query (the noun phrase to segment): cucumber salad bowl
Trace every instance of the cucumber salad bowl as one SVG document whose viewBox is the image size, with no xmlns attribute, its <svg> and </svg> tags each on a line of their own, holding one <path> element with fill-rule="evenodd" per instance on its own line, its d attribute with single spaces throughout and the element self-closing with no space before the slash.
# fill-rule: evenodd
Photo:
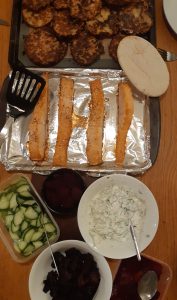
<svg viewBox="0 0 177 300">
<path fill-rule="evenodd" d="M 21 263 L 25 263 L 37 255 L 48 246 L 45 231 L 46 231 L 50 243 L 55 243 L 59 237 L 59 229 L 57 224 L 46 206 L 27 177 L 22 174 L 15 174 L 8 180 L 0 185 L 0 234 L 3 241 L 9 252 L 14 260 Z"/>
</svg>

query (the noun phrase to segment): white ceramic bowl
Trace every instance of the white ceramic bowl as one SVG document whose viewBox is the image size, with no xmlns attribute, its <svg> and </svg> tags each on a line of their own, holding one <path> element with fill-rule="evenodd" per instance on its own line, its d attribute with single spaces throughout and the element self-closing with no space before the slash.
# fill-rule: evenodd
<svg viewBox="0 0 177 300">
<path fill-rule="evenodd" d="M 127 175 L 115 174 L 111 175 L 105 176 L 97 180 L 90 185 L 84 193 L 80 201 L 78 209 L 78 223 L 80 231 L 85 241 L 97 252 L 107 257 L 115 259 L 122 259 L 134 256 L 136 253 L 133 241 L 128 230 L 129 237 L 123 240 L 121 239 L 109 238 L 107 237 L 101 240 L 93 239 L 93 231 L 91 234 L 90 226 L 90 222 L 92 217 L 90 207 L 90 202 L 96 194 L 100 193 L 100 191 L 106 190 L 115 185 L 119 187 L 125 186 L 129 190 L 130 190 L 139 198 L 144 199 L 146 214 L 142 218 L 142 229 L 138 238 L 138 245 L 141 252 L 150 244 L 154 237 L 156 233 L 158 227 L 159 217 L 158 209 L 155 198 L 147 186 L 137 179 L 133 177 Z M 101 218 L 105 218 L 105 223 L 108 223 L 104 214 L 102 212 Z M 98 222 L 95 222 L 95 229 L 98 225 Z M 100 218 L 99 210 L 98 212 L 98 217 Z M 111 225 L 107 225 L 108 227 Z"/>
<path fill-rule="evenodd" d="M 112 290 L 112 276 L 111 271 L 107 262 L 105 258 L 97 253 L 88 246 L 85 242 L 74 240 L 66 240 L 53 244 L 52 247 L 53 252 L 58 251 L 64 252 L 64 251 L 73 247 L 77 249 L 82 253 L 88 253 L 92 254 L 97 264 L 101 277 L 100 283 L 96 293 L 93 300 L 109 300 L 111 296 Z M 38 256 L 33 265 L 29 277 L 29 291 L 31 300 L 51 300 L 50 295 L 43 292 L 43 280 L 45 280 L 48 272 L 52 270 L 51 265 L 52 261 L 49 248 L 47 248 Z"/>
</svg>

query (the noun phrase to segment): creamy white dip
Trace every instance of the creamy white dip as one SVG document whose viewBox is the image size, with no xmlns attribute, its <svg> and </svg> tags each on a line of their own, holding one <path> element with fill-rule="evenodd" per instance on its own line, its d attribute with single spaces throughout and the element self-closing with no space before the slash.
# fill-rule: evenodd
<svg viewBox="0 0 177 300">
<path fill-rule="evenodd" d="M 95 243 L 100 243 L 102 240 L 109 239 L 117 241 L 124 241 L 130 238 L 129 220 L 130 218 L 134 227 L 137 238 L 139 239 L 143 224 L 143 220 L 146 213 L 145 201 L 135 194 L 131 189 L 124 186 L 119 187 L 115 185 L 105 187 L 105 189 L 97 193 L 89 202 L 89 232 L 93 239 Z"/>
</svg>

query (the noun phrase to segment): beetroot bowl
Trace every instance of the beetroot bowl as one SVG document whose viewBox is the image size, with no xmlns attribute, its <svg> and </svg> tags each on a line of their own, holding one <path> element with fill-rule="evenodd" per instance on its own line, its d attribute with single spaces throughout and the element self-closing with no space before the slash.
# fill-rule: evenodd
<svg viewBox="0 0 177 300">
<path fill-rule="evenodd" d="M 73 214 L 77 212 L 77 209 L 80 199 L 86 188 L 85 184 L 81 176 L 78 172 L 71 169 L 63 168 L 58 170 L 51 173 L 45 180 L 42 187 L 42 195 L 45 202 L 48 208 L 53 212 L 57 214 Z"/>
</svg>

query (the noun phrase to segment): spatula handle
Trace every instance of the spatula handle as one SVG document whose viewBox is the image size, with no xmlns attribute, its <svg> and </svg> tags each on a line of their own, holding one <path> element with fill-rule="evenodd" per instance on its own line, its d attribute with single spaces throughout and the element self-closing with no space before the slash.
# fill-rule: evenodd
<svg viewBox="0 0 177 300">
<path fill-rule="evenodd" d="M 8 118 L 0 133 L 0 147 L 1 147 L 5 140 L 8 134 L 9 130 L 9 129 L 14 121 L 14 118 L 10 116 L 9 118 L 8 116 Z"/>
</svg>

